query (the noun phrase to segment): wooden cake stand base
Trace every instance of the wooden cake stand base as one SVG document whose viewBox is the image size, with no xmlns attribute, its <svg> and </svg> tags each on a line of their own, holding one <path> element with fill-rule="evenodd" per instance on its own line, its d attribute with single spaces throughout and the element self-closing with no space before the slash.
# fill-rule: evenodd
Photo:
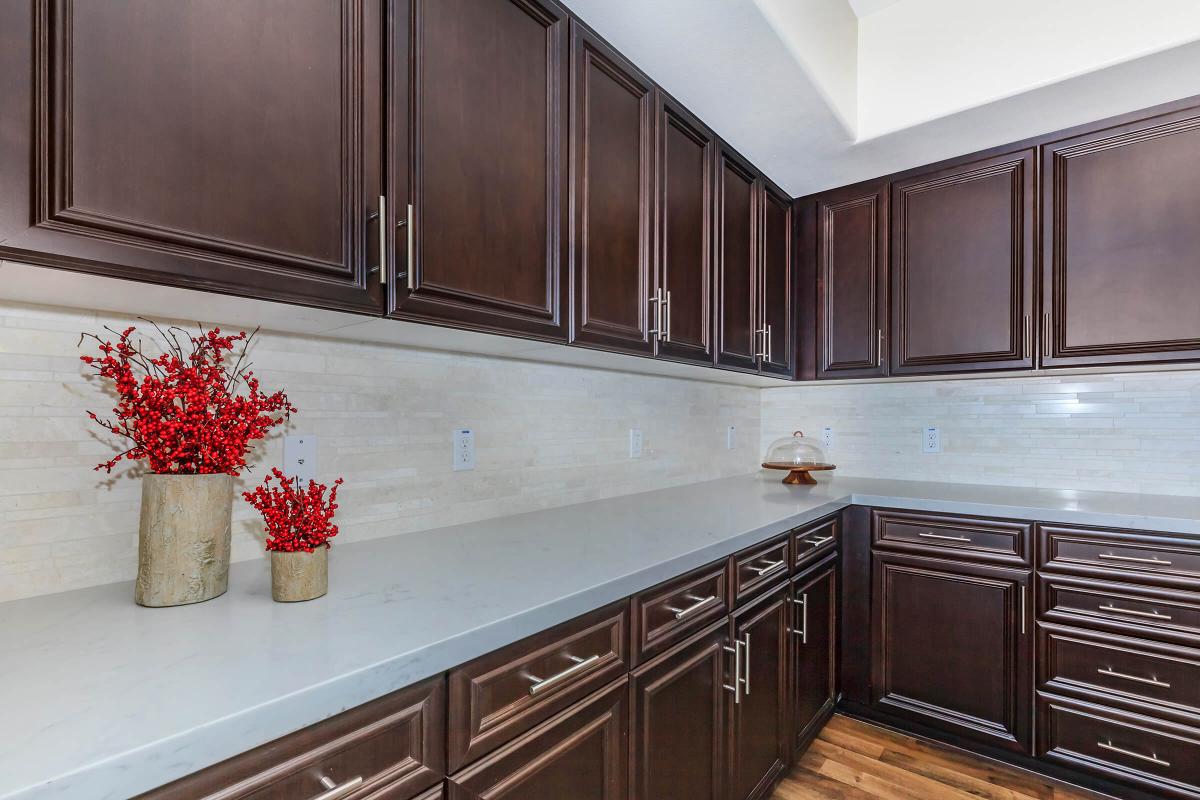
<svg viewBox="0 0 1200 800">
<path fill-rule="evenodd" d="M 799 465 L 783 463 L 764 462 L 761 467 L 768 469 L 787 470 L 788 474 L 783 478 L 782 483 L 789 485 L 814 485 L 818 482 L 808 473 L 814 471 L 824 471 L 836 469 L 835 465 L 829 464 L 809 464 Z"/>
</svg>

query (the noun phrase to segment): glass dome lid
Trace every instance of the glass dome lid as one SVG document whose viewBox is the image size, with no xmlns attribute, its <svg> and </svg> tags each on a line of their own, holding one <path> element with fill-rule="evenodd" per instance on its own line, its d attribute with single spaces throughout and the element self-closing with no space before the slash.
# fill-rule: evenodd
<svg viewBox="0 0 1200 800">
<path fill-rule="evenodd" d="M 791 436 L 780 438 L 771 443 L 764 459 L 764 463 L 783 467 L 822 466 L 826 464 L 825 455 L 822 449 L 811 439 L 807 437 L 800 431 L 795 431 Z"/>
</svg>

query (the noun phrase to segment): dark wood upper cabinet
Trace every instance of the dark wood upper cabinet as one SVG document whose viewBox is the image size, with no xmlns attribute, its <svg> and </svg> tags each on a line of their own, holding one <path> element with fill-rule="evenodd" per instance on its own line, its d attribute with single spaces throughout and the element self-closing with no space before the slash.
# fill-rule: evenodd
<svg viewBox="0 0 1200 800">
<path fill-rule="evenodd" d="M 736 611 L 731 618 L 731 633 L 741 654 L 742 678 L 738 702 L 732 703 L 730 746 L 730 774 L 731 797 L 735 800 L 762 800 L 767 797 L 788 761 L 787 745 L 790 714 L 788 705 L 789 689 L 788 650 L 790 646 L 791 605 L 788 601 L 791 586 L 785 581 L 760 599 Z"/>
<path fill-rule="evenodd" d="M 567 245 L 568 37 L 568 12 L 551 0 L 411 0 L 399 3 L 392 17 L 390 119 L 387 136 L 390 187 L 387 230 L 394 231 L 389 286 L 392 317 L 564 341 Z"/>
<path fill-rule="evenodd" d="M 1157 362 L 1200 358 L 1200 265 L 1200 227 L 1195 222 L 1200 182 L 1200 115 L 1193 109 L 1102 129 L 1049 144 L 1043 147 L 1043 328 L 1042 363 L 1052 366 Z"/>
<path fill-rule="evenodd" d="M 671 358 L 709 364 L 713 360 L 712 335 L 713 209 L 715 194 L 716 139 L 713 134 L 677 102 L 660 92 L 658 96 L 658 119 L 657 194 L 658 208 L 657 281 L 667 305 L 666 332 L 657 345 L 659 354 Z"/>
<path fill-rule="evenodd" d="M 927 172 L 895 181 L 891 191 L 891 252 L 892 310 L 891 375 L 1026 368 L 1033 367 L 1034 199 L 1034 151 L 1024 150 Z"/>
<path fill-rule="evenodd" d="M 633 705 L 631 731 L 633 759 L 633 784 L 631 794 L 632 800 L 727 800 L 725 781 L 727 742 L 726 710 L 728 693 L 723 687 L 732 680 L 726 670 L 728 636 L 725 622 L 714 627 L 640 668 L 632 676 Z"/>
<path fill-rule="evenodd" d="M 756 372 L 762 343 L 758 328 L 759 307 L 758 284 L 760 239 L 758 230 L 760 221 L 758 194 L 759 178 L 753 168 L 730 149 L 722 146 L 719 153 L 717 206 L 716 321 L 716 364 Z"/>
<path fill-rule="evenodd" d="M 817 291 L 816 312 L 817 357 L 816 378 L 855 378 L 884 376 L 888 374 L 886 339 L 888 331 L 888 182 L 876 182 L 828 192 L 815 198 L 815 246 Z"/>
<path fill-rule="evenodd" d="M 1033 670 L 1029 571 L 905 555 L 874 554 L 872 697 L 877 710 L 961 737 L 1028 754 L 1031 746 L 1031 710 Z"/>
<path fill-rule="evenodd" d="M 763 373 L 786 377 L 792 377 L 796 357 L 795 336 L 795 300 L 793 294 L 793 229 L 792 200 L 783 191 L 763 180 L 761 193 L 759 306 L 760 310 L 758 326 L 764 345 L 760 350 L 760 369 Z"/>
<path fill-rule="evenodd" d="M 652 82 L 619 54 L 578 22 L 572 22 L 571 57 L 572 81 L 571 108 L 571 215 L 572 341 L 616 349 L 645 353 L 655 350 L 650 328 L 657 326 L 650 297 L 653 209 L 655 90 Z"/>
<path fill-rule="evenodd" d="M 295 0 L 282 15 L 276 4 L 253 0 L 146 2 L 115 0 L 98 3 L 52 0 L 40 3 L 7 2 L 0 12 L 7 62 L 0 89 L 4 118 L 0 147 L 0 179 L 5 189 L 0 205 L 0 254 L 5 258 L 146 281 L 346 310 L 380 312 L 378 277 L 370 275 L 378 229 L 369 217 L 378 202 L 381 155 L 376 132 L 380 127 L 381 6 L 379 0 Z"/>
<path fill-rule="evenodd" d="M 793 613 L 792 630 L 792 710 L 791 745 L 796 755 L 811 742 L 832 713 L 837 700 L 838 563 L 835 557 L 815 566 L 793 579 L 791 600 Z"/>
</svg>

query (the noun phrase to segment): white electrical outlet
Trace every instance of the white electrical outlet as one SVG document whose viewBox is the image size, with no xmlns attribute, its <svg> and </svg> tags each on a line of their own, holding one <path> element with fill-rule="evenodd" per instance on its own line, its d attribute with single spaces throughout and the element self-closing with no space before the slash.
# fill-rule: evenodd
<svg viewBox="0 0 1200 800">
<path fill-rule="evenodd" d="M 302 485 L 307 485 L 309 480 L 315 480 L 317 475 L 317 437 L 309 435 L 291 435 L 284 438 L 283 472 L 290 477 L 298 478 Z"/>
<path fill-rule="evenodd" d="M 629 434 L 629 457 L 635 459 L 641 458 L 643 449 L 643 432 L 639 429 L 630 429 Z"/>
<path fill-rule="evenodd" d="M 736 448 L 736 431 L 735 426 L 727 426 L 727 439 L 726 443 L 728 451 Z"/>
<path fill-rule="evenodd" d="M 940 430 L 936 427 L 927 427 L 923 429 L 923 452 L 928 453 L 941 453 L 940 434 Z"/>
<path fill-rule="evenodd" d="M 462 471 L 475 470 L 475 449 L 474 432 L 470 429 L 455 429 L 453 436 L 453 471 Z"/>
<path fill-rule="evenodd" d="M 832 427 L 827 426 L 822 429 L 822 440 L 824 449 L 827 453 L 833 449 L 834 445 L 834 431 Z"/>
</svg>

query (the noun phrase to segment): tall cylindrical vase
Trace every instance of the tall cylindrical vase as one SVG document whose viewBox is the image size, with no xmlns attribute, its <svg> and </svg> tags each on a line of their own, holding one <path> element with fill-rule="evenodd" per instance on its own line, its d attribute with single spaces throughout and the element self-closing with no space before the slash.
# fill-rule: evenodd
<svg viewBox="0 0 1200 800">
<path fill-rule="evenodd" d="M 234 478 L 228 474 L 190 475 L 150 474 L 143 477 L 137 580 L 135 586 L 135 603 L 150 607 L 166 607 L 202 602 L 224 594 L 228 587 Z"/>
<path fill-rule="evenodd" d="M 271 551 L 272 597 L 276 602 L 297 602 L 315 599 L 326 594 L 328 587 L 328 548 L 321 546 L 311 552 L 299 551 L 291 552 Z"/>
</svg>

